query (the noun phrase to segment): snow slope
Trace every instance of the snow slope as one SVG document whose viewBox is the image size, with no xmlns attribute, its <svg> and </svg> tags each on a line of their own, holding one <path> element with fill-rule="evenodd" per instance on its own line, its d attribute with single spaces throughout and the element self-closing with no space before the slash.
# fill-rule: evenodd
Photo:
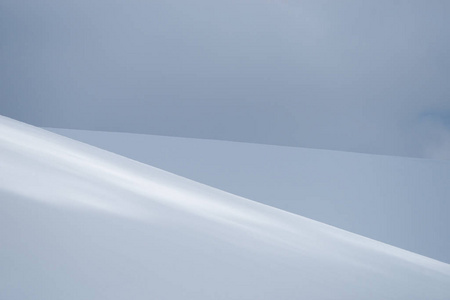
<svg viewBox="0 0 450 300">
<path fill-rule="evenodd" d="M 242 198 L 131 160 L 4 117 L 0 117 L 0 299 L 322 299 L 450 299 L 450 265 L 372 240 L 293 214 Z"/>
<path fill-rule="evenodd" d="M 321 150 L 207 140 L 133 134 L 60 129 L 50 129 L 55 132 L 128 157 L 232 193 L 304 216 L 436 259 L 450 263 L 450 162 Z"/>
</svg>

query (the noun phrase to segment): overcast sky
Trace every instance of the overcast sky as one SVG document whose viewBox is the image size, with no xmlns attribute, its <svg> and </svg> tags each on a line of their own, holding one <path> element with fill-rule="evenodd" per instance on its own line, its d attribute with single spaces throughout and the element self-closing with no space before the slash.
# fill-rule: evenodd
<svg viewBox="0 0 450 300">
<path fill-rule="evenodd" d="M 450 1 L 382 1 L 196 0 L 153 1 L 149 0 L 84 0 L 74 1 L 52 0 L 0 0 L 0 114 L 40 126 L 143 133 L 218 139 L 396 155 L 435 158 L 450 158 Z"/>
</svg>

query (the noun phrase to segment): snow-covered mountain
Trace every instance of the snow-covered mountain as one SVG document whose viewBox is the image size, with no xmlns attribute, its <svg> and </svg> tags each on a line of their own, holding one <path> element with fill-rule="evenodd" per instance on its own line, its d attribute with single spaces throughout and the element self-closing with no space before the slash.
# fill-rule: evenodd
<svg viewBox="0 0 450 300">
<path fill-rule="evenodd" d="M 450 162 L 442 161 L 383 156 L 333 151 L 208 140 L 122 133 L 59 129 L 49 129 L 55 132 L 119 154 L 214 187 L 356 233 L 449 263 L 450 257 Z"/>
<path fill-rule="evenodd" d="M 450 299 L 450 265 L 369 239 L 290 213 L 239 197 L 70 139 L 6 118 L 0 117 L 0 299 L 322 299 Z"/>
</svg>

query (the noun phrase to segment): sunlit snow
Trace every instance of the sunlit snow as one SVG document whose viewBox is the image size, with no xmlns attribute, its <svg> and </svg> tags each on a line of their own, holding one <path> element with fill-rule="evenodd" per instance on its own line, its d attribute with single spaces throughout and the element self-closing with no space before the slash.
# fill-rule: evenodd
<svg viewBox="0 0 450 300">
<path fill-rule="evenodd" d="M 290 213 L 248 200 L 128 159 L 4 117 L 0 117 L 0 299 L 450 299 L 450 265 L 372 240 Z"/>
</svg>

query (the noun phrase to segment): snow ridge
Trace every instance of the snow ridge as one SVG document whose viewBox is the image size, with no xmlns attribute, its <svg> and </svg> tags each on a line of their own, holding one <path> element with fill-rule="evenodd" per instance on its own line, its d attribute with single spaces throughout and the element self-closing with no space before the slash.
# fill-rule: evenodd
<svg viewBox="0 0 450 300">
<path fill-rule="evenodd" d="M 4 117 L 0 117 L 0 260 L 0 299 L 7 299 L 100 299 L 181 299 L 300 299 L 450 299 L 450 265 L 397 248 L 290 213 L 248 200 L 97 148 Z"/>
</svg>

